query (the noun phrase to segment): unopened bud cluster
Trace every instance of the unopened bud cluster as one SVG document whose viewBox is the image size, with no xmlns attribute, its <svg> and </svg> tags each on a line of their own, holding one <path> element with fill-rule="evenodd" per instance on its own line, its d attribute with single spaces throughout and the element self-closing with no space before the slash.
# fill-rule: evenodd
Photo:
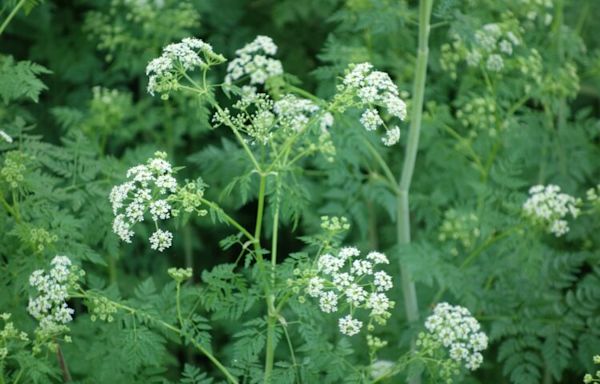
<svg viewBox="0 0 600 384">
<path fill-rule="evenodd" d="M 167 272 L 168 272 L 169 276 L 174 279 L 177 283 L 181 283 L 191 278 L 193 274 L 192 268 L 169 268 Z"/>
<path fill-rule="evenodd" d="M 471 213 L 462 213 L 452 209 L 450 209 L 444 213 L 444 219 L 439 230 L 438 239 L 443 242 L 451 242 L 455 244 L 460 244 L 464 249 L 468 249 L 472 247 L 480 236 L 479 220 L 475 214 Z M 455 246 L 451 249 L 451 253 L 456 257 L 459 253 L 459 249 Z"/>
</svg>

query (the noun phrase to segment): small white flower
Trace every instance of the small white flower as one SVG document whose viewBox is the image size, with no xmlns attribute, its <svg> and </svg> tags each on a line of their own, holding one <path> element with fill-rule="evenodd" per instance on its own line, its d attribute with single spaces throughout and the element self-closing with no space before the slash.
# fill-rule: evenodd
<svg viewBox="0 0 600 384">
<path fill-rule="evenodd" d="M 365 110 L 361 116 L 360 121 L 361 123 L 367 131 L 372 131 L 376 130 L 379 126 L 383 124 L 383 121 L 380 116 L 378 112 L 374 108 L 370 108 Z"/>
<path fill-rule="evenodd" d="M 486 62 L 486 68 L 491 71 L 496 72 L 498 72 L 502 70 L 504 66 L 504 64 L 503 60 L 501 56 L 497 54 L 493 54 L 488 57 L 488 58 Z"/>
<path fill-rule="evenodd" d="M 512 45 L 509 41 L 505 40 L 501 40 L 503 41 L 500 41 L 499 46 L 500 51 L 509 55 L 511 55 L 513 51 L 513 49 Z"/>
<path fill-rule="evenodd" d="M 338 299 L 336 293 L 332 291 L 327 291 L 322 294 L 319 302 L 321 310 L 326 313 L 332 313 L 336 311 L 337 311 L 337 307 Z"/>
<path fill-rule="evenodd" d="M 341 334 L 342 333 L 349 336 L 352 336 L 360 332 L 360 330 L 363 324 L 360 320 L 354 319 L 351 315 L 347 315 L 346 317 L 340 318 L 338 323 Z"/>
<path fill-rule="evenodd" d="M 149 240 L 151 248 L 160 252 L 161 252 L 170 247 L 171 247 L 172 243 L 173 236 L 171 232 L 159 229 L 157 229 L 151 236 Z"/>
<path fill-rule="evenodd" d="M 171 205 L 165 200 L 155 200 L 150 205 L 150 212 L 154 221 L 169 219 L 171 210 Z"/>
<path fill-rule="evenodd" d="M 374 280 L 373 282 L 376 287 L 377 291 L 386 291 L 390 290 L 393 286 L 392 279 L 385 271 L 377 271 L 374 275 Z"/>
<path fill-rule="evenodd" d="M 151 94 L 160 93 L 164 95 L 168 95 L 169 91 L 177 89 L 179 80 L 183 75 L 181 73 L 193 70 L 197 68 L 208 68 L 208 62 L 219 63 L 225 60 L 223 56 L 215 53 L 210 45 L 199 39 L 193 38 L 185 38 L 179 43 L 170 44 L 163 48 L 162 55 L 150 61 L 146 68 L 146 75 L 149 76 L 147 91 Z"/>
<path fill-rule="evenodd" d="M 348 303 L 353 304 L 351 305 L 357 306 L 361 305 L 366 299 L 367 293 L 365 289 L 353 282 L 348 288 L 346 288 L 344 292 L 346 296 Z"/>
<path fill-rule="evenodd" d="M 325 280 L 319 277 L 312 277 L 311 279 L 310 277 L 308 284 L 306 288 L 306 292 L 309 296 L 314 297 L 319 297 L 321 294 L 324 287 L 323 283 L 324 281 Z"/>
<path fill-rule="evenodd" d="M 69 308 L 66 302 L 68 298 L 67 283 L 70 279 L 72 275 L 72 263 L 68 257 L 57 255 L 52 259 L 51 264 L 52 267 L 48 273 L 42 270 L 36 270 L 30 275 L 29 282 L 31 286 L 37 290 L 38 294 L 36 297 L 30 297 L 27 308 L 28 313 L 35 318 L 39 323 L 41 331 L 51 333 L 65 330 L 59 327 L 72 321 L 73 309 Z"/>
<path fill-rule="evenodd" d="M 333 275 L 333 282 L 335 286 L 339 289 L 342 289 L 349 286 L 353 283 L 354 279 L 353 278 L 349 273 L 345 272 L 341 273 L 337 273 Z"/>
<path fill-rule="evenodd" d="M 326 274 L 332 274 L 338 271 L 343 265 L 345 260 L 340 257 L 336 257 L 330 254 L 323 254 L 319 259 L 317 265 L 319 270 Z"/>
<path fill-rule="evenodd" d="M 476 319 L 472 317 L 470 313 L 466 308 L 458 306 L 452 306 L 446 303 L 439 303 L 434 309 L 433 314 L 428 317 L 425 322 L 425 327 L 433 338 L 441 343 L 448 351 L 450 358 L 458 362 L 462 362 L 467 369 L 474 370 L 480 366 L 483 360 L 483 357 L 480 352 L 486 349 L 488 345 L 488 338 L 483 332 L 479 332 L 480 326 Z"/>
<path fill-rule="evenodd" d="M 399 127 L 395 126 L 390 129 L 386 131 L 386 135 L 382 138 L 382 142 L 387 146 L 391 146 L 397 143 L 400 139 L 400 131 Z"/>
<path fill-rule="evenodd" d="M 351 271 L 351 273 L 360 276 L 362 275 L 373 274 L 372 263 L 366 260 L 354 260 L 352 264 Z"/>
<path fill-rule="evenodd" d="M 328 112 L 327 112 L 322 115 L 320 122 L 320 130 L 325 131 L 329 128 L 334 124 L 334 118 L 332 114 Z"/>
<path fill-rule="evenodd" d="M 473 50 L 468 52 L 466 57 L 466 61 L 468 66 L 473 67 L 478 66 L 482 59 L 482 56 L 480 51 L 476 49 Z"/>
<path fill-rule="evenodd" d="M 125 216 L 122 214 L 116 216 L 113 222 L 113 232 L 119 236 L 123 241 L 127 243 L 131 243 L 131 239 L 134 234 L 129 223 L 125 220 Z"/>
<path fill-rule="evenodd" d="M 386 255 L 380 252 L 374 251 L 372 251 L 367 254 L 366 258 L 371 261 L 375 264 L 389 264 L 389 261 Z"/>
<path fill-rule="evenodd" d="M 389 114 L 404 121 L 406 114 L 406 104 L 399 96 L 400 92 L 387 73 L 379 71 L 373 71 L 373 67 L 370 63 L 352 64 L 343 79 L 341 87 L 339 87 L 341 94 L 349 94 L 358 99 L 356 103 L 358 106 L 365 109 L 361 116 L 360 121 L 367 131 L 374 131 L 380 126 L 384 124 L 383 120 L 375 107 L 377 106 L 386 108 Z M 383 140 L 386 145 L 392 145 L 398 141 L 400 136 L 400 132 L 398 127 L 394 127 Z"/>
<path fill-rule="evenodd" d="M 580 211 L 578 207 L 579 201 L 570 195 L 560 192 L 560 187 L 553 185 L 544 186 L 542 185 L 537 185 L 530 188 L 529 192 L 530 196 L 523 205 L 523 210 L 526 216 L 535 222 L 544 226 L 547 232 L 559 237 L 565 234 L 569 231 L 569 226 L 565 218 L 570 214 L 574 219 L 578 216 Z"/>
<path fill-rule="evenodd" d="M 227 69 L 227 74 L 225 78 L 225 83 L 230 83 L 239 79 L 245 76 L 249 76 L 251 84 L 263 84 L 271 77 L 283 74 L 283 68 L 280 61 L 269 57 L 274 55 L 277 51 L 277 47 L 271 38 L 266 36 L 257 36 L 255 40 L 236 51 L 236 58 L 229 63 Z"/>
<path fill-rule="evenodd" d="M 345 261 L 352 257 L 356 257 L 360 255 L 360 251 L 357 248 L 353 247 L 345 247 L 340 250 L 338 255 L 341 260 Z"/>
<path fill-rule="evenodd" d="M 371 315 L 383 315 L 391 308 L 391 304 L 388 298 L 385 294 L 381 293 L 372 293 L 367 300 L 366 307 L 372 309 Z"/>
</svg>

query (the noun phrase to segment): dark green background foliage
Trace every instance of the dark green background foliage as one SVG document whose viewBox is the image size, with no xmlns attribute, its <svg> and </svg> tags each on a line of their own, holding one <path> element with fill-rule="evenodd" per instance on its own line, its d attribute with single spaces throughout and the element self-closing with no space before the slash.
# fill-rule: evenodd
<svg viewBox="0 0 600 384">
<path fill-rule="evenodd" d="M 271 36 L 279 47 L 278 57 L 297 83 L 325 99 L 334 93 L 336 80 L 349 63 L 368 61 L 388 72 L 402 91 L 411 92 L 416 56 L 418 4 L 414 1 L 358 0 L 165 0 L 160 13 L 150 8 L 135 13 L 125 0 L 28 1 L 0 37 L 0 128 L 15 138 L 13 145 L 0 141 L 0 166 L 7 167 L 7 159 L 25 165 L 17 192 L 0 178 L 0 193 L 7 202 L 18 202 L 18 210 L 0 210 L 0 312 L 11 312 L 18 327 L 31 333 L 37 324 L 26 312 L 29 273 L 44 267 L 55 254 L 67 254 L 87 271 L 86 285 L 140 310 L 136 317 L 120 312 L 112 323 L 92 322 L 84 304 L 73 299 L 72 343 L 60 344 L 74 381 L 84 383 L 215 383 L 224 379 L 204 357 L 147 318 L 175 323 L 174 286 L 165 271 L 170 266 L 192 266 L 195 280 L 184 286 L 183 305 L 188 321 L 187 337 L 199 339 L 247 382 L 261 381 L 266 315 L 251 270 L 235 264 L 240 248 L 218 242 L 233 233 L 231 228 L 202 216 L 177 229 L 174 247 L 159 254 L 137 237 L 132 244 L 120 243 L 111 230 L 113 216 L 108 198 L 111 187 L 122 182 L 127 169 L 163 149 L 173 164 L 184 166 L 181 179 L 202 177 L 209 187 L 206 194 L 250 229 L 255 218 L 257 179 L 249 177 L 226 189 L 237 176 L 245 174 L 250 165 L 229 131 L 211 128 L 212 111 L 189 95 L 175 94 L 166 101 L 146 94 L 145 66 L 165 45 L 190 35 L 204 39 L 227 58 L 258 34 Z M 571 232 L 558 239 L 530 226 L 520 213 L 530 185 L 555 183 L 571 195 L 581 197 L 600 182 L 600 36 L 597 32 L 600 4 L 597 0 L 558 0 L 546 11 L 553 16 L 549 24 L 527 17 L 529 0 L 439 0 L 434 3 L 422 135 L 410 198 L 413 244 L 401 248 L 395 242 L 396 199 L 364 141 L 369 140 L 397 176 L 401 169 L 408 123 L 402 125 L 402 145 L 387 148 L 365 133 L 352 114 L 337 119 L 331 133 L 338 154 L 332 164 L 317 158 L 306 160 L 285 184 L 280 233 L 281 284 L 291 273 L 290 255 L 311 249 L 299 238 L 318 232 L 320 215 L 345 215 L 353 226 L 343 243 L 386 252 L 392 261 L 390 272 L 399 276 L 398 262 L 404 262 L 416 278 L 421 318 L 426 318 L 434 302 L 442 300 L 468 307 L 480 321 L 491 339 L 483 367 L 461 383 L 574 383 L 592 369 L 590 356 L 600 353 L 600 217 L 598 210 L 571 222 Z M 361 381 L 354 365 L 366 362 L 365 339 L 341 337 L 334 321 L 311 305 L 293 302 L 285 314 L 300 366 L 294 368 L 280 329 L 273 382 L 333 383 Z M 452 44 L 451 32 L 469 39 L 480 26 L 510 17 L 523 22 L 523 46 L 540 52 L 542 66 L 539 83 L 514 68 L 489 78 L 459 62 L 456 77 L 442 68 L 444 44 Z M 25 366 L 24 382 L 61 382 L 62 375 L 53 352 L 33 358 L 24 351 L 0 365 L 7 383 Z M 409 348 L 409 341 L 421 328 L 407 325 L 398 279 L 391 294 L 397 303 L 391 320 L 378 333 L 390 343 L 379 355 L 391 361 Z M 495 102 L 497 122 L 464 126 L 460 112 L 471 99 L 484 96 Z M 440 240 L 440 229 L 449 212 L 474 217 L 466 231 L 471 241 Z M 0 19 L 4 20 L 17 1 L 2 1 Z M 210 72 L 211 80 L 219 83 L 226 72 L 224 65 Z M 404 382 L 399 375 L 388 382 Z M 265 217 L 273 215 L 268 204 Z"/>
</svg>

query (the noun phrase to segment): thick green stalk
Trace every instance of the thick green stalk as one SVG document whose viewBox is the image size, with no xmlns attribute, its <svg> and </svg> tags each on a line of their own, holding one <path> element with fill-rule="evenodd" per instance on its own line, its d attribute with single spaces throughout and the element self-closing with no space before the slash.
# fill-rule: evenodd
<svg viewBox="0 0 600 384">
<path fill-rule="evenodd" d="M 264 382 L 269 384 L 274 362 L 275 337 L 276 311 L 274 304 L 275 298 L 272 292 L 267 298 L 268 313 L 267 322 L 267 338 L 266 345 L 265 368 Z M 271 254 L 271 288 L 273 288 L 275 281 L 275 271 L 277 260 L 278 225 L 279 219 L 279 202 L 276 200 L 273 221 L 272 249 Z"/>
<path fill-rule="evenodd" d="M 399 247 L 410 243 L 411 239 L 410 230 L 409 199 L 409 192 L 415 164 L 418 147 L 421 124 L 428 56 L 428 39 L 430 27 L 430 18 L 433 0 L 421 0 L 419 8 L 419 29 L 417 58 L 413 91 L 413 100 L 409 133 L 402 172 L 400 179 L 397 201 L 398 212 L 397 221 L 397 240 Z M 410 272 L 405 265 L 401 263 L 401 283 L 403 291 L 406 315 L 409 323 L 413 324 L 419 319 L 419 312 L 415 284 Z M 416 378 L 412 383 L 420 383 L 420 378 Z"/>
</svg>

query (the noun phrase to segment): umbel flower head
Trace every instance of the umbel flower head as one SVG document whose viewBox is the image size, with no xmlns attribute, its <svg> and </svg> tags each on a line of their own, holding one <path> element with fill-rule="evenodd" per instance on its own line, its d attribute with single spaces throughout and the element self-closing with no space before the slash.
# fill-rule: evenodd
<svg viewBox="0 0 600 384">
<path fill-rule="evenodd" d="M 388 127 L 382 118 L 380 110 L 385 110 L 388 114 L 401 120 L 404 120 L 406 116 L 406 103 L 400 98 L 398 89 L 387 73 L 374 70 L 373 66 L 369 63 L 361 63 L 359 64 L 352 64 L 346 72 L 341 84 L 338 87 L 338 98 L 349 98 L 349 102 L 350 106 L 357 107 L 363 110 L 360 120 L 361 123 L 367 131 L 375 131 L 382 125 L 386 131 L 386 135 L 381 139 L 385 146 L 391 146 L 397 143 L 400 138 L 400 130 L 398 126 Z"/>
<path fill-rule="evenodd" d="M 270 37 L 259 35 L 251 42 L 236 51 L 236 58 L 229 63 L 227 69 L 227 74 L 225 78 L 225 83 L 230 84 L 245 77 L 249 78 L 251 84 L 256 85 L 262 85 L 271 77 L 283 74 L 283 67 L 279 60 L 272 58 L 277 52 L 277 47 Z"/>
<path fill-rule="evenodd" d="M 113 230 L 125 243 L 130 243 L 134 234 L 133 227 L 136 223 L 143 222 L 149 217 L 154 223 L 155 230 L 149 239 L 151 248 L 161 252 L 171 246 L 173 237 L 172 233 L 159 227 L 159 223 L 179 214 L 181 210 L 186 213 L 196 213 L 201 216 L 208 214 L 205 210 L 199 209 L 206 185 L 200 179 L 180 187 L 174 176 L 175 171 L 170 163 L 166 160 L 167 156 L 165 152 L 156 152 L 153 158 L 148 159 L 146 163 L 135 166 L 129 169 L 126 175 L 128 180 L 124 183 L 113 187 L 109 197 L 115 217 L 113 223 Z"/>
<path fill-rule="evenodd" d="M 329 253 L 320 256 L 314 267 L 303 271 L 298 271 L 302 276 L 298 281 L 307 295 L 317 300 L 321 311 L 328 313 L 342 312 L 341 307 L 347 307 L 349 313 L 340 317 L 338 321 L 340 332 L 351 337 L 360 332 L 363 322 L 353 316 L 359 310 L 363 310 L 369 313 L 369 318 L 379 324 L 384 324 L 391 315 L 389 311 L 394 306 L 394 302 L 387 297 L 386 292 L 392 288 L 392 278 L 384 271 L 376 269 L 382 264 L 389 264 L 387 257 L 379 252 L 370 252 L 364 257 L 360 257 L 361 252 L 356 247 L 344 247 L 335 254 Z"/>
<path fill-rule="evenodd" d="M 146 68 L 146 74 L 149 78 L 147 90 L 152 96 L 156 93 L 160 93 L 164 99 L 168 98 L 169 92 L 178 88 L 180 84 L 180 80 L 189 72 L 198 69 L 207 70 L 210 66 L 222 63 L 226 60 L 222 55 L 217 54 L 213 51 L 212 46 L 197 38 L 185 38 L 179 43 L 170 44 L 163 48 L 162 55 L 150 61 Z"/>
<path fill-rule="evenodd" d="M 523 213 L 535 223 L 541 225 L 547 232 L 559 237 L 565 234 L 569 231 L 569 226 L 565 219 L 569 214 L 576 219 L 580 212 L 578 207 L 581 203 L 581 201 L 565 193 L 561 193 L 560 187 L 553 185 L 537 185 L 530 188 L 529 192 L 530 196 L 523 205 Z"/>
<path fill-rule="evenodd" d="M 35 270 L 30 276 L 29 280 L 30 286 L 34 288 L 37 292 L 37 296 L 30 297 L 27 309 L 30 315 L 34 317 L 39 323 L 39 329 L 42 334 L 49 335 L 59 333 L 66 330 L 65 324 L 71 322 L 74 310 L 67 305 L 66 301 L 68 298 L 68 288 L 73 288 L 77 287 L 77 282 L 83 271 L 79 270 L 73 266 L 69 258 L 65 256 L 55 256 L 51 262 L 52 268 L 47 272 L 43 270 Z"/>
<path fill-rule="evenodd" d="M 482 351 L 486 349 L 488 344 L 488 339 L 485 333 L 480 331 L 480 325 L 476 319 L 472 316 L 468 309 L 460 306 L 453 306 L 447 303 L 439 303 L 434 309 L 433 314 L 428 317 L 425 322 L 425 327 L 429 333 L 421 334 L 417 343 L 420 348 L 432 352 L 440 347 L 446 350 L 449 355 L 450 359 L 470 370 L 475 370 L 480 366 L 483 361 Z"/>
</svg>

